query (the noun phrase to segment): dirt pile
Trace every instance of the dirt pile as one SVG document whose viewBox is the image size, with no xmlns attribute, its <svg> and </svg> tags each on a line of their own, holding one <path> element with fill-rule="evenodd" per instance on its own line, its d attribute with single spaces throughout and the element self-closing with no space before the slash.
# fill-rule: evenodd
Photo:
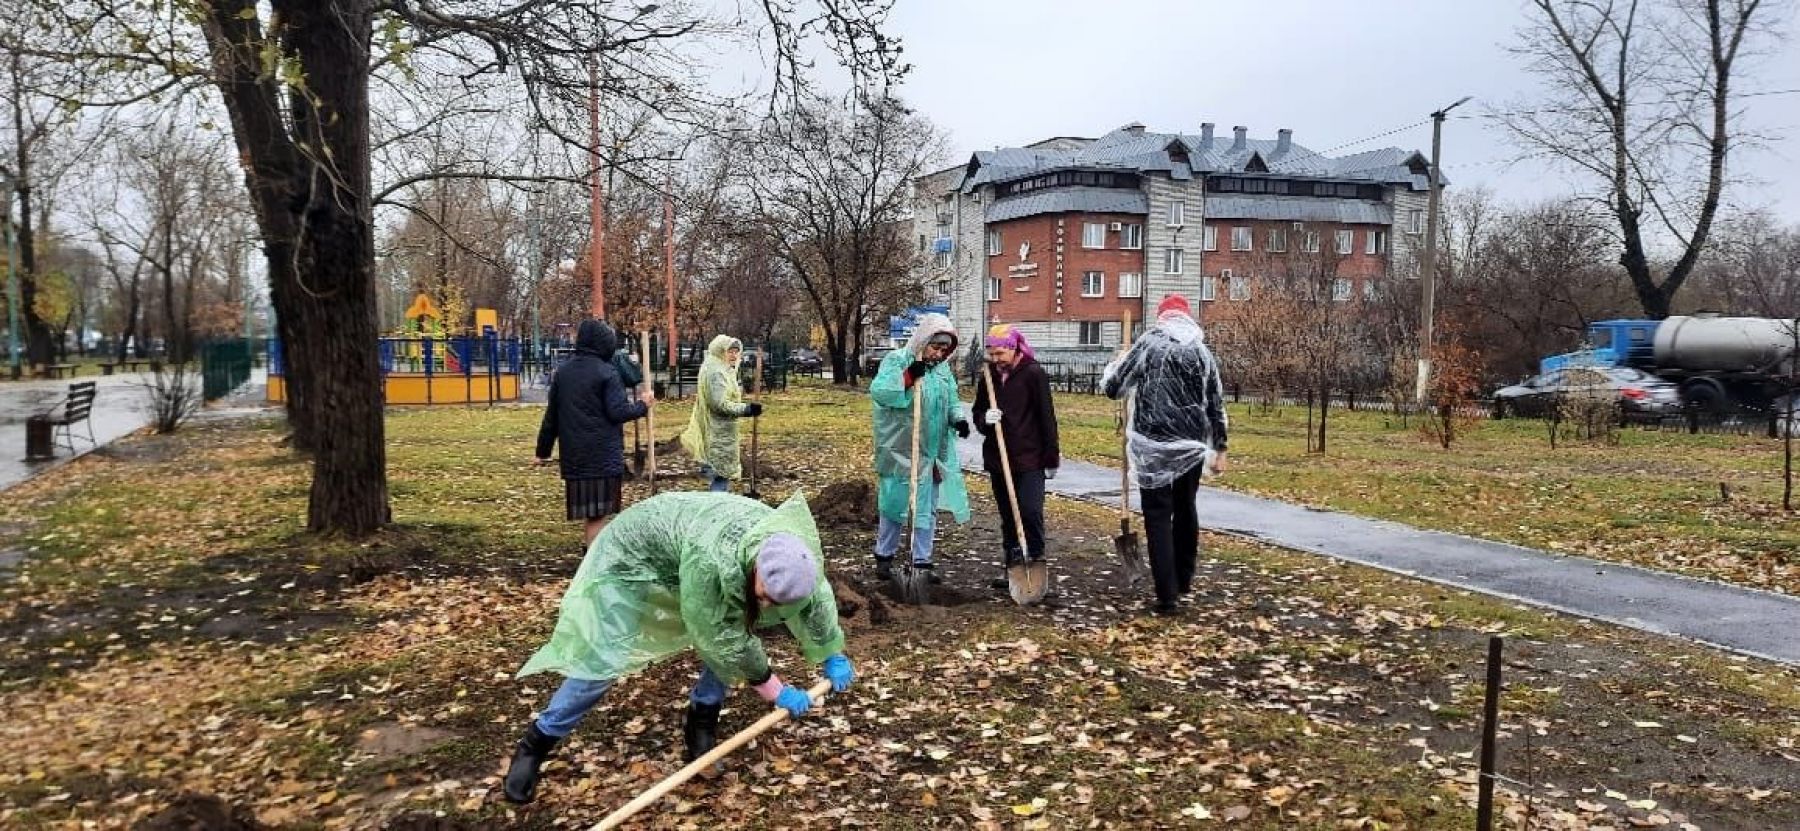
<svg viewBox="0 0 1800 831">
<path fill-rule="evenodd" d="M 824 487 L 809 503 L 816 519 L 820 524 L 843 526 L 852 525 L 866 527 L 873 526 L 877 518 L 877 506 L 876 493 L 871 483 L 864 481 L 840 481 Z"/>
</svg>

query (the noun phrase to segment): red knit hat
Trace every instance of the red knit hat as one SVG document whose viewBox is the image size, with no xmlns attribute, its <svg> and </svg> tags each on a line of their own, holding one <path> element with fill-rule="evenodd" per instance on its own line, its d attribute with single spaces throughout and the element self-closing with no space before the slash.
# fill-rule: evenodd
<svg viewBox="0 0 1800 831">
<path fill-rule="evenodd" d="M 1178 292 L 1165 297 L 1159 305 L 1157 311 L 1159 317 L 1163 314 L 1173 311 L 1192 317 L 1191 307 L 1187 299 Z"/>
</svg>

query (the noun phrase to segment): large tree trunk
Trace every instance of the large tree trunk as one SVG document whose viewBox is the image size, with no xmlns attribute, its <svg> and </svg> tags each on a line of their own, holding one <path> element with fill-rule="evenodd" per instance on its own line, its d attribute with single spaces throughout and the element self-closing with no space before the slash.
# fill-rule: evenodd
<svg viewBox="0 0 1800 831">
<path fill-rule="evenodd" d="M 321 102 L 317 110 L 302 109 L 295 132 L 320 135 L 337 170 L 329 179 L 305 163 L 296 171 L 306 178 L 292 184 L 319 183 L 298 222 L 305 228 L 298 251 L 304 287 L 290 293 L 296 315 L 293 362 L 311 368 L 309 419 L 316 445 L 308 529 L 365 535 L 390 521 L 385 465 L 382 379 L 380 369 L 369 153 L 368 74 L 372 8 L 366 0 L 278 2 L 274 6 L 290 20 L 285 39 L 301 59 L 311 94 Z"/>
<path fill-rule="evenodd" d="M 290 417 L 297 444 L 312 449 L 314 464 L 307 528 L 319 532 L 370 533 L 391 520 L 386 485 L 382 389 L 378 358 L 368 131 L 368 69 L 372 11 L 367 0 L 274 0 L 274 11 L 286 22 L 280 33 L 285 51 L 299 58 L 307 87 L 287 94 L 292 128 L 282 120 L 281 89 L 259 69 L 266 36 L 249 0 L 210 6 L 206 33 L 219 70 L 218 82 L 231 116 L 269 266 L 272 299 L 283 344 Z M 296 141 L 325 149 L 319 156 L 300 153 Z"/>
</svg>

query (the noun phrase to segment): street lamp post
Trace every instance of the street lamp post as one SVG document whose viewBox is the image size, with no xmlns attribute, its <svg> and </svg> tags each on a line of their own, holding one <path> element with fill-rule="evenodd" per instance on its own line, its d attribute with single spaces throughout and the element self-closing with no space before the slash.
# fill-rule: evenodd
<svg viewBox="0 0 1800 831">
<path fill-rule="evenodd" d="M 22 367 L 19 337 L 19 310 L 20 300 L 17 270 L 17 253 L 16 236 L 12 221 L 11 208 L 15 181 L 9 177 L 0 177 L 0 187 L 5 190 L 4 210 L 0 212 L 0 225 L 4 225 L 7 263 L 8 337 L 10 374 L 15 381 L 22 376 Z"/>
<path fill-rule="evenodd" d="M 1440 161 L 1442 125 L 1448 112 L 1471 99 L 1466 96 L 1430 115 L 1433 121 L 1432 153 L 1429 174 L 1429 187 L 1425 249 L 1421 270 L 1422 300 L 1416 392 L 1416 401 L 1421 406 L 1425 404 L 1431 373 L 1430 351 L 1432 346 L 1440 197 L 1441 193 Z"/>
</svg>

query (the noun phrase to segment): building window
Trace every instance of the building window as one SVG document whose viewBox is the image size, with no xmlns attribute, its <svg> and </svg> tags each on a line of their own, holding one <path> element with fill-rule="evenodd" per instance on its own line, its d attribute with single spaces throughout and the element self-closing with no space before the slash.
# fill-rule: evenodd
<svg viewBox="0 0 1800 831">
<path fill-rule="evenodd" d="M 919 237 L 918 248 L 921 253 L 926 250 L 928 244 L 926 235 L 920 233 Z"/>
<path fill-rule="evenodd" d="M 1347 255 L 1353 253 L 1354 245 L 1354 230 L 1339 230 L 1335 232 L 1336 253 L 1343 255 Z"/>
<path fill-rule="evenodd" d="M 1200 300 L 1205 301 L 1214 301 L 1216 298 L 1216 287 L 1214 278 L 1210 276 L 1203 276 L 1201 284 L 1200 296 Z"/>
<path fill-rule="evenodd" d="M 985 251 L 988 256 L 992 256 L 999 255 L 1002 251 L 1002 245 L 1001 232 L 998 230 L 990 230 L 986 232 L 986 242 Z"/>
<path fill-rule="evenodd" d="M 1082 247 L 1088 249 L 1101 249 L 1105 248 L 1106 227 L 1105 223 L 1083 223 Z"/>
<path fill-rule="evenodd" d="M 941 297 L 947 297 L 950 291 L 951 284 L 949 280 L 945 279 L 941 279 L 937 281 L 937 294 Z"/>
<path fill-rule="evenodd" d="M 1088 271 L 1083 274 L 1082 297 L 1104 297 L 1104 273 L 1099 271 Z"/>
<path fill-rule="evenodd" d="M 1376 295 L 1376 282 L 1372 279 L 1364 281 L 1364 290 L 1363 294 L 1365 299 L 1370 300 L 1374 300 Z"/>
<path fill-rule="evenodd" d="M 1320 236 L 1317 231 L 1309 230 L 1304 230 L 1302 238 L 1302 251 L 1305 253 L 1319 253 L 1320 249 Z"/>
<path fill-rule="evenodd" d="M 1371 229 L 1366 232 L 1366 244 L 1365 253 L 1372 255 L 1385 253 L 1386 245 L 1386 232 Z"/>
<path fill-rule="evenodd" d="M 986 301 L 996 301 L 1000 299 L 1002 288 L 1002 282 L 1000 278 L 994 277 L 990 277 L 986 282 Z"/>
<path fill-rule="evenodd" d="M 1138 273 L 1125 272 L 1120 274 L 1118 278 L 1118 296 L 1122 298 L 1137 298 L 1142 296 L 1142 275 Z"/>
<path fill-rule="evenodd" d="M 1273 228 L 1268 231 L 1266 247 L 1266 250 L 1270 252 L 1286 252 L 1286 234 L 1285 229 Z"/>
<path fill-rule="evenodd" d="M 1079 325 L 1078 343 L 1082 346 L 1101 346 L 1101 337 L 1103 322 L 1097 321 L 1081 321 Z"/>
<path fill-rule="evenodd" d="M 1237 275 L 1226 272 L 1228 276 L 1228 288 L 1230 300 L 1241 301 L 1250 299 L 1250 292 L 1249 279 L 1242 275 Z"/>
<path fill-rule="evenodd" d="M 933 260 L 935 267 L 940 269 L 947 268 L 952 264 L 951 253 L 946 249 L 940 249 L 935 252 Z"/>
<path fill-rule="evenodd" d="M 1164 273 L 1169 274 L 1181 274 L 1184 270 L 1184 251 L 1181 249 L 1165 249 L 1165 264 Z"/>
<path fill-rule="evenodd" d="M 1247 226 L 1236 226 L 1232 228 L 1231 251 L 1251 251 L 1253 246 L 1252 228 Z"/>
<path fill-rule="evenodd" d="M 1185 202 L 1176 201 L 1169 204 L 1167 216 L 1167 225 L 1173 227 L 1181 227 L 1185 225 Z"/>
<path fill-rule="evenodd" d="M 1332 299 L 1335 301 L 1346 301 L 1350 299 L 1352 294 L 1352 281 L 1344 278 L 1338 278 L 1333 281 L 1332 288 Z"/>
<path fill-rule="evenodd" d="M 1208 225 L 1203 227 L 1203 251 L 1217 251 L 1217 227 Z"/>
<path fill-rule="evenodd" d="M 1424 213 L 1422 210 L 1414 209 L 1408 212 L 1408 217 L 1407 228 L 1409 233 L 1416 234 L 1424 233 Z"/>
<path fill-rule="evenodd" d="M 1121 231 L 1121 248 L 1128 250 L 1141 250 L 1143 246 L 1143 224 L 1123 224 Z"/>
</svg>

